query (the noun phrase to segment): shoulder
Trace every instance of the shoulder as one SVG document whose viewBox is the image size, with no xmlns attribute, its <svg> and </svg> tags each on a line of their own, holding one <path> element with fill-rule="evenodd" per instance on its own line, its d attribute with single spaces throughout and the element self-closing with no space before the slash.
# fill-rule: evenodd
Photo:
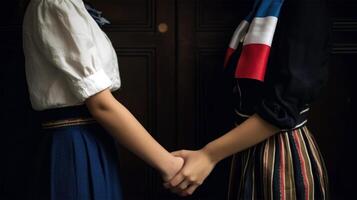
<svg viewBox="0 0 357 200">
<path fill-rule="evenodd" d="M 24 22 L 29 21 L 32 26 L 37 27 L 47 27 L 49 28 L 55 25 L 63 26 L 82 25 L 78 27 L 82 27 L 87 24 L 89 19 L 89 15 L 86 9 L 82 0 L 32 0 L 26 12 Z"/>
<path fill-rule="evenodd" d="M 62 15 L 66 15 L 84 12 L 85 10 L 84 3 L 80 0 L 33 0 L 32 11 L 33 12 L 37 12 L 42 14 L 37 16 L 46 16 L 48 17 Z"/>
</svg>

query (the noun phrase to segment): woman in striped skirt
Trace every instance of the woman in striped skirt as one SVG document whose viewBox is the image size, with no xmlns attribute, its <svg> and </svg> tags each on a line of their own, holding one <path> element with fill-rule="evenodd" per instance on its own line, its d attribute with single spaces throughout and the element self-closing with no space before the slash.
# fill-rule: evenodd
<svg viewBox="0 0 357 200">
<path fill-rule="evenodd" d="M 260 0 L 255 3 L 253 11 L 247 19 L 240 24 L 236 31 L 227 54 L 224 80 L 233 95 L 226 102 L 232 101 L 237 118 L 237 126 L 226 134 L 208 144 L 202 149 L 195 151 L 182 150 L 172 153 L 185 159 L 185 165 L 177 175 L 166 184 L 172 191 L 184 196 L 192 194 L 195 190 L 205 179 L 220 160 L 233 155 L 228 196 L 228 200 L 247 199 L 328 199 L 328 179 L 324 162 L 315 140 L 306 125 L 309 106 L 316 98 L 327 80 L 327 60 L 329 52 L 330 24 L 325 0 L 290 0 L 280 1 Z M 257 16 L 250 23 L 249 18 L 253 15 Z M 243 41 L 243 45 L 239 46 L 235 43 Z M 274 34 L 274 40 L 268 38 Z"/>
</svg>

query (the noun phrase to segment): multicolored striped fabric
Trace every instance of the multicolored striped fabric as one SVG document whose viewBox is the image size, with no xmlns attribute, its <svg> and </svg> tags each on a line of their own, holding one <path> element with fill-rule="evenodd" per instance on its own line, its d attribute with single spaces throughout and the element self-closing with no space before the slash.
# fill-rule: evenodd
<svg viewBox="0 0 357 200">
<path fill-rule="evenodd" d="M 283 4 L 284 0 L 255 0 L 253 9 L 250 13 L 239 25 L 235 31 L 226 54 L 225 61 L 225 65 L 226 67 L 231 57 L 242 41 L 243 44 L 242 50 L 236 66 L 235 78 L 246 78 L 264 81 L 264 78 L 271 46 L 282 4 Z"/>
<path fill-rule="evenodd" d="M 328 180 L 325 167 L 324 162 L 313 137 L 305 125 L 303 127 L 289 131 L 278 133 L 267 140 L 241 153 L 234 156 L 232 162 L 229 189 L 229 200 L 247 199 L 271 200 L 275 199 L 288 200 L 308 200 L 315 199 L 319 200 L 328 199 Z"/>
</svg>

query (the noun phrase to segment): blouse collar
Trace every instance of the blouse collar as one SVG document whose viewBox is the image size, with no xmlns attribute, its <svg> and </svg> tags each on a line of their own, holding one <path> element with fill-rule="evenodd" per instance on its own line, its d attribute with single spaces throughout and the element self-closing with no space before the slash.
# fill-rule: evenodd
<svg viewBox="0 0 357 200">
<path fill-rule="evenodd" d="M 83 1 L 86 9 L 87 9 L 88 12 L 97 23 L 101 27 L 105 25 L 110 24 L 110 20 L 109 22 L 106 18 L 102 17 L 102 11 L 100 11 L 96 9 L 95 9 L 93 5 L 86 1 Z"/>
</svg>

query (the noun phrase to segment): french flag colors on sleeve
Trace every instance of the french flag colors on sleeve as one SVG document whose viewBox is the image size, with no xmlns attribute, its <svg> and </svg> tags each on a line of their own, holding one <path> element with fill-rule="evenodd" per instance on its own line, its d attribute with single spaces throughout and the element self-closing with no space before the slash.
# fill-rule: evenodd
<svg viewBox="0 0 357 200">
<path fill-rule="evenodd" d="M 271 47 L 281 7 L 284 0 L 255 0 L 253 8 L 249 15 L 241 22 L 235 31 L 232 38 L 228 49 L 226 53 L 225 61 L 224 65 L 227 66 L 232 54 L 236 51 L 239 44 L 243 42 L 242 52 L 241 50 L 240 56 L 236 64 L 235 77 L 239 78 L 256 79 L 254 80 L 264 81 L 264 79 Z"/>
</svg>

